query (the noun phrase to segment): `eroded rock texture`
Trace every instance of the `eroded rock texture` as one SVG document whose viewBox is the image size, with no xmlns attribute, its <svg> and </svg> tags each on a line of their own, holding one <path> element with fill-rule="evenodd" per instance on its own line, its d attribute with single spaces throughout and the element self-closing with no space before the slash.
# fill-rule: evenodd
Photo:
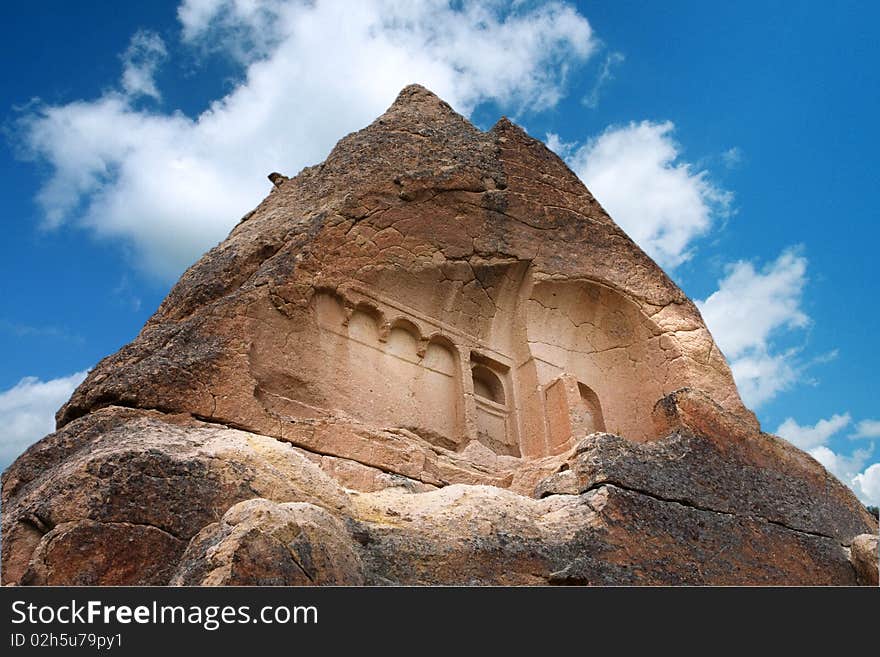
<svg viewBox="0 0 880 657">
<path fill-rule="evenodd" d="M 863 534 L 853 538 L 851 549 L 851 560 L 856 571 L 858 580 L 860 584 L 871 586 L 878 586 L 878 536 L 875 534 Z"/>
<path fill-rule="evenodd" d="M 273 191 L 224 241 L 188 270 L 133 342 L 98 365 L 57 415 L 58 430 L 31 448 L 3 474 L 3 583 L 40 584 L 840 584 L 869 583 L 861 534 L 877 534 L 876 522 L 850 492 L 806 454 L 765 433 L 741 402 L 729 369 L 694 305 L 615 224 L 561 160 L 506 119 L 482 133 L 427 90 L 412 85 L 370 126 L 341 140 L 325 162 L 289 179 L 273 172 Z"/>
</svg>

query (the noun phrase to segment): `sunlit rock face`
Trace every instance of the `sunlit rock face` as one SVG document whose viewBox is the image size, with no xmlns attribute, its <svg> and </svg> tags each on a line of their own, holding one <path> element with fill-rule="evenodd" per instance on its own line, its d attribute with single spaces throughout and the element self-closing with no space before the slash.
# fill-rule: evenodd
<svg viewBox="0 0 880 657">
<path fill-rule="evenodd" d="M 290 178 L 272 173 L 273 191 L 221 243 L 187 271 L 134 341 L 99 364 L 58 414 L 58 431 L 34 446 L 3 475 L 3 579 L 9 583 L 563 583 L 855 583 L 848 547 L 855 535 L 876 533 L 876 523 L 851 493 L 804 453 L 764 433 L 741 401 L 729 369 L 691 300 L 622 232 L 560 158 L 505 119 L 483 133 L 424 88 L 413 85 L 373 124 L 340 140 L 325 162 Z M 312 551 L 326 558 L 304 565 L 304 554 Z M 77 559 L 86 545 L 99 559 Z"/>
</svg>

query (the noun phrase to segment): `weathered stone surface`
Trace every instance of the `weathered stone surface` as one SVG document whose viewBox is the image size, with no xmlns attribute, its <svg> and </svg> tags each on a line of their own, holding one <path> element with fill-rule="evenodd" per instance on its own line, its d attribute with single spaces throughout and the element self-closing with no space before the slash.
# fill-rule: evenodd
<svg viewBox="0 0 880 657">
<path fill-rule="evenodd" d="M 878 570 L 878 536 L 874 534 L 861 534 L 852 540 L 851 551 L 851 561 L 854 567 L 860 584 L 871 586 L 878 586 L 880 574 Z"/>
<path fill-rule="evenodd" d="M 370 494 L 355 494 L 346 529 L 330 516 L 307 504 L 277 504 L 257 499 L 234 506 L 219 525 L 212 525 L 193 539 L 173 584 L 309 584 L 313 583 L 398 585 L 685 584 L 853 584 L 857 581 L 844 547 L 832 539 L 787 529 L 761 519 L 702 510 L 607 485 L 578 496 L 558 495 L 536 501 L 496 487 L 453 485 L 430 493 L 412 494 L 394 488 Z M 304 523 L 293 511 L 312 512 L 319 521 L 309 528 L 324 530 L 304 537 Z M 305 554 L 319 554 L 321 565 L 299 567 Z"/>
<path fill-rule="evenodd" d="M 579 496 L 558 495 L 535 501 L 496 488 L 454 485 L 426 494 L 407 495 L 391 490 L 355 497 L 353 532 L 362 549 L 370 583 L 379 584 L 745 584 L 853 584 L 856 580 L 843 546 L 831 539 L 786 529 L 758 518 L 706 511 L 606 485 Z"/>
<path fill-rule="evenodd" d="M 187 543 L 156 527 L 116 522 L 100 523 L 89 520 L 60 523 L 43 537 L 32 556 L 32 560 L 20 580 L 21 584 L 46 585 L 78 585 L 89 586 L 112 585 L 162 585 L 167 583 Z"/>
<path fill-rule="evenodd" d="M 317 454 L 303 450 L 298 450 L 305 456 L 321 467 L 327 474 L 346 488 L 363 492 L 372 492 L 391 487 L 399 486 L 410 492 L 424 492 L 436 489 L 437 487 L 415 479 L 392 473 L 348 459 Z"/>
<path fill-rule="evenodd" d="M 189 539 L 209 523 L 215 522 L 236 502 L 259 496 L 280 501 L 314 502 L 330 509 L 341 509 L 349 503 L 337 483 L 301 454 L 275 439 L 208 424 L 180 416 L 168 416 L 157 412 L 108 407 L 71 423 L 32 447 L 3 474 L 3 583 L 14 582 L 25 576 L 33 552 L 55 541 L 58 526 L 76 525 L 63 531 L 64 544 L 102 542 L 96 535 L 105 529 L 119 536 L 130 531 L 129 526 L 150 527 L 176 540 L 161 542 L 151 533 L 135 532 L 134 541 L 147 540 L 158 550 L 163 544 L 166 563 L 175 563 Z M 81 548 L 82 566 L 89 560 L 88 549 Z M 68 572 L 75 575 L 74 547 Z M 128 551 L 127 539 L 116 546 L 122 552 Z"/>
<path fill-rule="evenodd" d="M 420 460 L 395 449 L 394 441 L 353 431 L 344 440 L 340 425 L 347 416 L 381 429 L 412 430 L 434 444 L 457 451 L 476 439 L 484 440 L 496 453 L 538 457 L 565 451 L 579 422 L 599 423 L 636 441 L 656 438 L 650 406 L 666 392 L 686 385 L 705 390 L 723 407 L 754 424 L 754 417 L 743 407 L 726 364 L 692 303 L 618 227 L 559 158 L 506 119 L 483 134 L 426 89 L 408 86 L 388 111 L 370 126 L 341 140 L 325 162 L 283 182 L 219 245 L 188 270 L 134 342 L 100 363 L 58 414 L 59 425 L 108 404 L 187 413 L 291 441 L 309 449 L 331 437 L 302 421 L 326 420 L 337 442 L 331 453 L 411 477 Z M 506 383 L 522 415 L 506 437 L 480 431 L 481 410 L 471 408 L 471 381 L 458 391 L 408 389 L 406 396 L 382 385 L 378 375 L 407 377 L 419 369 L 398 358 L 413 338 L 420 359 L 470 359 L 476 351 L 492 377 L 514 362 L 533 362 Z M 603 407 L 587 413 L 563 411 L 580 381 Z M 552 427 L 545 424 L 542 398 L 534 394 L 543 385 L 553 399 Z M 378 331 L 378 349 L 365 347 L 359 331 Z M 568 373 L 575 379 L 550 391 L 553 379 Z M 370 447 L 376 452 L 376 463 L 363 460 Z"/>
<path fill-rule="evenodd" d="M 177 585 L 362 585 L 364 581 L 362 565 L 347 531 L 339 520 L 322 508 L 306 503 L 275 503 L 262 498 L 238 503 L 227 511 L 220 523 L 210 525 L 193 538 L 171 583 Z"/>
<path fill-rule="evenodd" d="M 538 500 L 493 486 L 457 484 L 422 493 L 404 480 L 375 492 L 347 492 L 315 462 L 328 458 L 293 448 L 277 440 L 177 416 L 109 407 L 79 420 L 33 447 L 31 457 L 22 459 L 4 476 L 4 582 L 51 584 L 216 584 L 577 584 L 855 584 L 862 551 L 853 543 L 851 565 L 842 541 L 792 528 L 749 512 L 698 507 L 684 497 L 663 499 L 670 486 L 698 480 L 700 470 L 687 450 L 667 451 L 682 444 L 678 434 L 653 444 L 670 458 L 645 458 L 645 467 L 666 471 L 648 479 L 639 467 L 623 468 L 632 449 L 646 449 L 653 445 L 619 445 L 613 436 L 591 436 L 582 443 L 590 448 L 569 457 L 573 466 L 550 477 L 584 478 L 578 462 L 591 449 L 617 449 L 607 458 L 624 483 L 595 483 L 579 494 L 579 485 Z M 34 473 L 27 463 L 49 463 L 63 457 L 63 467 Z M 621 487 L 647 481 L 654 491 Z M 730 495 L 734 500 L 740 484 L 732 479 Z"/>
<path fill-rule="evenodd" d="M 413 85 L 373 124 L 340 140 L 325 162 L 289 178 L 273 172 L 271 193 L 226 239 L 187 271 L 134 341 L 97 365 L 57 415 L 58 430 L 27 450 L 2 476 L 3 584 L 849 584 L 866 581 L 872 554 L 859 534 L 877 534 L 877 524 L 855 497 L 808 455 L 765 433 L 742 403 L 726 363 L 692 302 L 616 225 L 560 158 L 505 119 L 482 133 L 429 91 Z"/>
<path fill-rule="evenodd" d="M 844 548 L 838 540 L 789 528 L 751 514 L 706 509 L 606 483 L 595 484 L 582 494 L 553 494 L 540 501 L 492 486 L 455 485 L 420 494 L 405 486 L 392 486 L 378 492 L 347 494 L 312 461 L 323 457 L 303 453 L 272 439 L 181 418 L 163 418 L 158 413 L 109 408 L 82 419 L 35 447 L 47 458 L 54 443 L 72 445 L 79 437 L 93 436 L 67 457 L 64 474 L 30 480 L 17 468 L 10 471 L 5 484 L 24 494 L 4 520 L 4 578 L 22 583 L 281 584 L 333 583 L 464 584 L 620 583 L 713 584 L 753 583 L 850 584 L 857 580 Z M 97 471 L 107 462 L 120 462 L 130 488 L 116 487 L 109 509 L 99 511 L 84 498 L 70 500 L 69 492 L 83 486 L 79 473 Z M 136 462 L 139 469 L 186 467 L 187 481 L 157 477 L 157 494 L 129 469 L 130 460 L 114 461 L 116 453 L 128 453 L 149 436 L 150 456 Z M 670 470 L 660 481 L 674 481 L 687 473 L 673 460 L 646 460 L 647 467 Z M 52 528 L 43 536 L 32 524 L 35 517 Z M 573 457 L 575 467 L 557 474 L 576 476 L 582 452 Z M 62 501 L 45 492 L 52 486 L 68 492 Z M 104 433 L 90 434 L 94 420 L 102 422 Z M 218 445 L 222 445 L 223 459 L 211 469 Z M 228 480 L 225 487 L 211 486 L 211 479 Z M 90 517 L 69 519 L 78 508 Z M 251 499 L 259 491 L 275 500 Z M 33 503 L 43 498 L 52 503 L 42 507 Z M 281 472 L 288 482 L 271 482 Z M 218 523 L 215 513 L 228 508 Z M 677 443 L 677 435 L 659 443 Z"/>
<path fill-rule="evenodd" d="M 603 584 L 786 585 L 850 585 L 856 582 L 842 546 L 832 539 L 790 530 L 749 515 L 717 513 L 670 502 L 607 485 L 597 489 L 594 496 L 586 498 L 601 518 L 600 547 L 576 552 L 569 564 L 551 574 L 551 581 L 569 584 Z"/>
<path fill-rule="evenodd" d="M 607 483 L 691 506 L 724 513 L 738 513 L 757 517 L 794 529 L 824 535 L 846 544 L 856 535 L 873 527 L 874 521 L 852 492 L 833 477 L 815 460 L 777 437 L 752 431 L 700 393 L 683 389 L 657 403 L 663 413 L 678 412 L 679 421 L 669 437 L 641 445 L 611 434 L 591 434 L 579 444 L 567 470 L 539 483 L 536 493 L 540 496 L 555 493 L 582 493 Z"/>
</svg>

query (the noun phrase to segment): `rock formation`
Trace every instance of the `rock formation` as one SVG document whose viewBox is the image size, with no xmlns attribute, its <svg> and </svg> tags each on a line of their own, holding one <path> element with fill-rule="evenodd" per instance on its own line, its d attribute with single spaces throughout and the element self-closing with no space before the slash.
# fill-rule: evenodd
<svg viewBox="0 0 880 657">
<path fill-rule="evenodd" d="M 3 583 L 34 584 L 848 584 L 876 582 L 876 547 L 865 549 L 878 524 L 849 490 L 806 454 L 762 430 L 741 401 L 726 362 L 690 299 L 622 232 L 560 158 L 505 119 L 482 133 L 426 89 L 410 85 L 375 123 L 340 140 L 325 162 L 289 178 L 273 172 L 271 193 L 226 239 L 187 271 L 133 342 L 98 364 L 57 415 L 57 430 L 24 453 L 3 475 Z"/>
<path fill-rule="evenodd" d="M 875 534 L 863 534 L 854 538 L 851 545 L 851 560 L 857 572 L 857 578 L 860 584 L 871 586 L 878 586 L 878 541 L 878 536 Z"/>
</svg>

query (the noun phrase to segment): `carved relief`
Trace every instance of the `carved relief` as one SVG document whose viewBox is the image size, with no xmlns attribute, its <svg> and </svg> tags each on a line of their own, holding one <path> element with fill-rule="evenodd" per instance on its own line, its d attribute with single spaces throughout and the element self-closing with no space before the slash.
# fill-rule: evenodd
<svg viewBox="0 0 880 657">
<path fill-rule="evenodd" d="M 504 263 L 472 270 L 493 274 L 483 277 L 486 286 L 479 321 L 463 320 L 452 296 L 432 316 L 389 296 L 388 274 L 383 294 L 355 284 L 316 294 L 311 304 L 319 331 L 318 348 L 323 358 L 319 397 L 330 400 L 333 407 L 364 421 L 409 429 L 438 446 L 461 451 L 470 441 L 478 441 L 498 454 L 531 457 L 560 453 L 587 434 L 608 429 L 638 438 L 648 437 L 652 402 L 667 392 L 665 374 L 670 354 L 661 349 L 659 332 L 632 302 L 613 290 L 586 280 L 535 280 L 524 263 Z M 416 298 L 416 285 L 410 281 L 400 295 Z M 434 292 L 426 288 L 425 299 Z"/>
<path fill-rule="evenodd" d="M 510 384 L 504 382 L 508 377 L 508 368 L 499 363 L 479 354 L 471 354 L 471 373 L 473 385 L 476 416 L 476 439 L 497 453 L 514 456 L 520 456 L 520 452 L 515 422 L 515 416 L 509 403 L 508 389 Z"/>
<path fill-rule="evenodd" d="M 560 453 L 572 446 L 580 439 L 591 433 L 605 431 L 604 421 L 599 399 L 590 388 L 570 374 L 562 374 L 544 388 L 545 410 L 549 453 Z"/>
<path fill-rule="evenodd" d="M 314 295 L 313 308 L 320 333 L 319 346 L 325 358 L 323 385 L 329 398 L 333 398 L 343 411 L 359 419 L 412 430 L 428 440 L 449 448 L 457 448 L 463 441 L 463 407 L 457 355 L 451 341 L 438 335 L 423 339 L 420 327 L 410 318 L 400 316 L 391 318 L 376 306 L 362 301 L 353 304 L 354 309 L 346 319 L 346 301 L 341 295 L 322 293 Z"/>
<path fill-rule="evenodd" d="M 588 281 L 539 281 L 523 295 L 525 334 L 533 384 L 541 387 L 547 392 L 554 380 L 569 374 L 581 385 L 580 392 L 569 390 L 570 408 L 580 408 L 572 430 L 581 433 L 589 428 L 597 430 L 601 427 L 635 440 L 648 440 L 654 429 L 649 415 L 654 402 L 680 385 L 669 382 L 669 365 L 676 360 L 677 350 L 661 344 L 661 331 L 628 299 L 613 289 Z M 547 449 L 560 442 L 548 434 Z M 535 408 L 541 396 L 533 396 L 531 403 Z"/>
</svg>

